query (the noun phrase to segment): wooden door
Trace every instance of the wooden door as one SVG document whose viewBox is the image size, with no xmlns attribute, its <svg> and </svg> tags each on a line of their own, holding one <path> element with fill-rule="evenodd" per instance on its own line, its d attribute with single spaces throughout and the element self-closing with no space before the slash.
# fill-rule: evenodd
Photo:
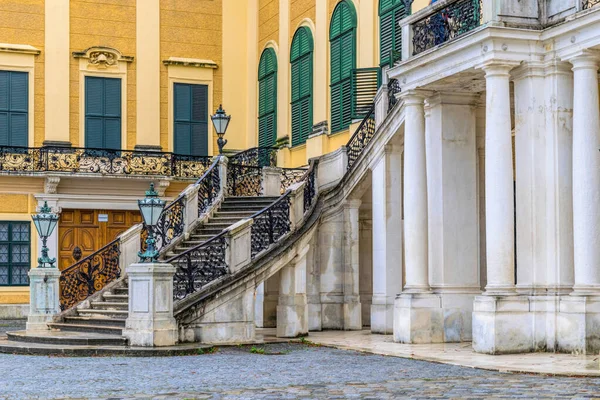
<svg viewBox="0 0 600 400">
<path fill-rule="evenodd" d="M 61 270 L 71 266 L 77 261 L 95 252 L 110 242 L 133 225 L 141 222 L 141 216 L 138 211 L 110 210 L 82 210 L 64 209 L 61 213 L 59 224 L 59 246 L 58 265 Z"/>
</svg>

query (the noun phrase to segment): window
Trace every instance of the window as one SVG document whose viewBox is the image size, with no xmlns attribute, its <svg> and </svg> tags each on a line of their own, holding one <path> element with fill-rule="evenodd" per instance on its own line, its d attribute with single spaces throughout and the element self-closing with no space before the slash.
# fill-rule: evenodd
<svg viewBox="0 0 600 400">
<path fill-rule="evenodd" d="M 313 41 L 311 31 L 306 27 L 301 27 L 296 32 L 292 41 L 291 50 L 291 97 L 291 107 L 292 115 L 291 128 L 292 146 L 299 145 L 305 143 L 312 130 L 313 120 L 312 115 L 313 101 L 312 91 L 313 46 Z"/>
<path fill-rule="evenodd" d="M 331 76 L 330 88 L 331 92 L 331 129 L 332 133 L 338 132 L 348 128 L 351 122 L 352 108 L 352 102 L 351 83 L 352 71 L 356 65 L 355 57 L 356 47 L 356 13 L 351 1 L 345 0 L 337 5 L 332 16 L 330 28 L 330 42 Z"/>
<path fill-rule="evenodd" d="M 0 145 L 9 146 L 28 146 L 28 73 L 24 72 L 4 71 L 0 71 Z"/>
<path fill-rule="evenodd" d="M 10 222 L 2 221 L 0 224 L 0 286 L 17 285 L 29 285 L 28 273 L 30 266 L 30 222 Z"/>
<path fill-rule="evenodd" d="M 87 76 L 85 79 L 85 146 L 89 148 L 97 148 L 118 150 L 121 149 L 121 78 L 104 78 Z"/>
<path fill-rule="evenodd" d="M 380 27 L 380 66 L 388 65 L 392 62 L 399 59 L 399 56 L 392 57 L 392 52 L 401 53 L 402 47 L 402 39 L 399 21 L 406 16 L 406 8 L 403 0 L 380 0 L 379 5 Z"/>
<path fill-rule="evenodd" d="M 260 59 L 258 72 L 259 90 L 258 123 L 259 127 L 258 141 L 260 147 L 269 147 L 274 145 L 277 137 L 277 119 L 276 115 L 277 101 L 277 58 L 275 52 L 272 48 L 268 48 L 263 51 Z"/>
<path fill-rule="evenodd" d="M 178 154 L 201 156 L 208 156 L 208 85 L 174 83 L 174 152 Z"/>
</svg>

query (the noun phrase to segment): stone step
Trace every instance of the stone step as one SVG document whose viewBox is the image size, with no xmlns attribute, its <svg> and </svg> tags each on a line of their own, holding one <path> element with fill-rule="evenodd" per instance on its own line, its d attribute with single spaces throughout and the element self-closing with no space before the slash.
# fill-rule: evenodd
<svg viewBox="0 0 600 400">
<path fill-rule="evenodd" d="M 214 214 L 214 218 L 219 218 L 223 217 L 228 218 L 234 218 L 238 220 L 240 219 L 247 218 L 254 214 L 254 212 L 252 211 L 244 212 L 246 211 L 219 211 Z"/>
<path fill-rule="evenodd" d="M 128 287 L 122 287 L 118 288 L 113 288 L 112 290 L 112 294 L 118 295 L 121 294 L 128 294 Z"/>
<path fill-rule="evenodd" d="M 260 210 L 264 208 L 269 206 L 271 203 L 258 204 L 228 204 L 224 203 L 219 209 L 219 212 L 224 211 L 238 211 L 245 212 L 255 210 Z"/>
<path fill-rule="evenodd" d="M 228 226 L 232 225 L 236 223 L 240 220 L 244 218 L 245 217 L 230 217 L 224 216 L 226 217 L 214 217 L 210 219 L 210 223 L 219 224 L 228 224 Z"/>
<path fill-rule="evenodd" d="M 87 316 L 91 317 L 98 316 L 103 316 L 109 318 L 126 319 L 128 316 L 128 310 L 114 310 L 92 309 L 85 309 L 83 310 L 78 310 L 78 316 Z"/>
<path fill-rule="evenodd" d="M 108 302 L 124 302 L 122 301 L 128 302 L 129 297 L 128 294 L 118 294 L 104 293 L 103 296 L 104 300 Z"/>
<path fill-rule="evenodd" d="M 94 333 L 101 333 L 118 335 L 122 335 L 123 328 L 119 326 L 97 325 L 70 324 L 70 323 L 49 323 L 48 326 L 53 329 L 57 329 L 63 331 L 85 332 Z"/>
<path fill-rule="evenodd" d="M 64 323 L 82 325 L 102 326 L 125 327 L 125 319 L 108 318 L 86 317 L 75 316 L 71 317 L 64 317 Z"/>
<path fill-rule="evenodd" d="M 12 341 L 20 342 L 63 345 L 77 345 L 90 346 L 94 345 L 117 346 L 125 346 L 127 343 L 127 339 L 118 335 L 96 333 L 61 331 L 45 331 L 32 333 L 25 331 L 15 331 L 7 333 L 8 339 Z"/>
<path fill-rule="evenodd" d="M 128 302 L 110 302 L 93 301 L 91 304 L 93 309 L 104 310 L 128 310 Z"/>
<path fill-rule="evenodd" d="M 278 199 L 278 196 L 231 196 L 225 198 L 223 203 L 269 203 L 274 201 Z"/>
<path fill-rule="evenodd" d="M 223 228 L 218 228 L 208 227 L 204 226 L 199 232 L 198 230 L 198 234 L 205 236 L 208 235 L 211 237 L 216 235 L 222 232 L 223 230 Z"/>
</svg>

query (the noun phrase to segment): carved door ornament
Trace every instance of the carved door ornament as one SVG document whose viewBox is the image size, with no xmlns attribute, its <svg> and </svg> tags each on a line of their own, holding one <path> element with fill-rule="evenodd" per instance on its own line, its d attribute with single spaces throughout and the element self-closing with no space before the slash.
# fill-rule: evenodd
<svg viewBox="0 0 600 400">
<path fill-rule="evenodd" d="M 76 262 L 77 262 L 81 259 L 82 255 L 82 251 L 80 247 L 78 246 L 76 246 L 73 251 L 72 255 L 75 261 Z"/>
</svg>

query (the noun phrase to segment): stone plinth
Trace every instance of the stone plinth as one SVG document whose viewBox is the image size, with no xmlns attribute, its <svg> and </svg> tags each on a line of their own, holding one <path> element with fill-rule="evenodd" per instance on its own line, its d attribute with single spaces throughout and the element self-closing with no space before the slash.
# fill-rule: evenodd
<svg viewBox="0 0 600 400">
<path fill-rule="evenodd" d="M 60 313 L 59 300 L 59 285 L 60 271 L 56 268 L 34 268 L 29 271 L 30 287 L 30 310 L 26 326 L 27 331 L 49 330 L 47 323 L 52 322 L 54 316 Z"/>
<path fill-rule="evenodd" d="M 581 354 L 597 354 L 600 350 L 600 296 L 562 296 L 560 302 L 556 325 L 557 329 L 557 350 L 561 352 Z"/>
<path fill-rule="evenodd" d="M 127 269 L 129 280 L 129 315 L 126 321 L 126 327 L 123 331 L 123 336 L 127 337 L 131 346 L 170 346 L 175 344 L 178 339 L 177 323 L 173 317 L 173 276 L 176 270 L 171 264 L 151 263 L 145 264 L 132 264 Z"/>
<path fill-rule="evenodd" d="M 277 308 L 277 337 L 285 337 L 292 338 L 308 334 L 308 306 L 306 296 L 305 294 L 298 294 L 296 295 L 280 296 Z"/>
</svg>

